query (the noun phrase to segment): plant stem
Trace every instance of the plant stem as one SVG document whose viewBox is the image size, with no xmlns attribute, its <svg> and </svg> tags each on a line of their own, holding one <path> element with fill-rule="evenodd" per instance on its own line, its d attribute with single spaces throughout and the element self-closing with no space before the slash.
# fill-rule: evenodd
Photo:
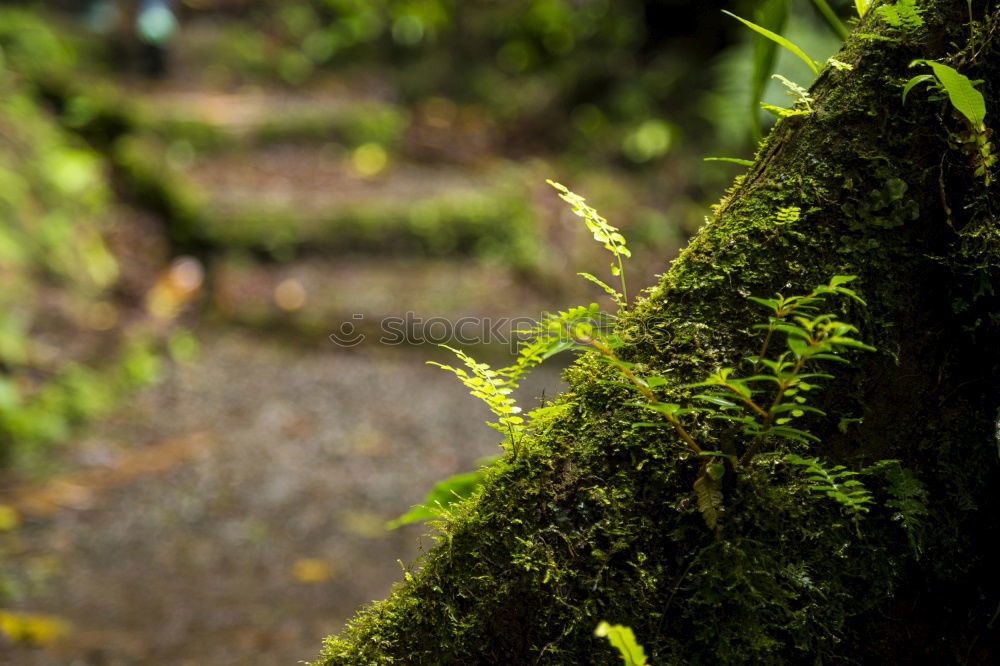
<svg viewBox="0 0 1000 666">
<path fill-rule="evenodd" d="M 775 329 L 772 323 L 768 330 L 759 352 L 757 362 L 753 365 L 752 374 L 754 375 L 758 374 L 761 364 L 761 362 L 767 352 Z"/>
<path fill-rule="evenodd" d="M 813 0 L 813 3 L 830 27 L 842 40 L 846 40 L 849 35 L 849 31 L 830 6 L 826 0 Z"/>
<path fill-rule="evenodd" d="M 760 445 L 774 421 L 774 409 L 781 404 L 781 399 L 793 380 L 801 370 L 807 357 L 803 356 L 798 359 L 792 371 L 789 381 L 779 382 L 776 395 L 769 409 L 765 414 L 761 432 L 754 440 L 739 461 L 741 465 L 747 465 L 756 453 Z M 815 341 L 810 340 L 810 345 Z"/>
<path fill-rule="evenodd" d="M 596 338 L 592 337 L 576 338 L 581 342 L 592 346 L 614 362 L 621 372 L 643 395 L 651 404 L 663 404 L 647 386 L 637 378 L 633 372 L 617 357 L 613 350 Z M 677 433 L 691 450 L 700 455 L 703 449 L 698 445 L 675 417 L 664 412 L 660 412 L 664 417 L 674 428 Z"/>
<path fill-rule="evenodd" d="M 623 301 L 622 309 L 627 312 L 629 302 L 627 292 L 624 269 L 621 254 L 616 252 L 616 256 L 618 265 L 620 281 L 622 290 L 622 303 Z"/>
<path fill-rule="evenodd" d="M 723 386 L 734 392 L 739 398 L 745 404 L 762 416 L 767 417 L 768 412 L 764 410 L 754 401 L 750 398 L 744 395 L 732 385 L 724 382 Z"/>
</svg>

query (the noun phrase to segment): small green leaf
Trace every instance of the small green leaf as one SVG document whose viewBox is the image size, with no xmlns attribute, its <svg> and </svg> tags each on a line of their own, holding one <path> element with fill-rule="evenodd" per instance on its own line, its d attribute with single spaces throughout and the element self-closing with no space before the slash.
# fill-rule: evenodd
<svg viewBox="0 0 1000 666">
<path fill-rule="evenodd" d="M 912 77 L 903 85 L 902 100 L 903 104 L 905 104 L 908 93 L 912 90 L 912 88 L 921 83 L 935 80 L 933 75 L 929 74 L 923 74 Z"/>
<path fill-rule="evenodd" d="M 579 272 L 577 275 L 595 284 L 604 290 L 618 306 L 623 306 L 623 298 L 620 293 L 592 274 L 584 272 Z M 616 275 L 613 269 L 612 271 L 613 275 Z"/>
<path fill-rule="evenodd" d="M 725 408 L 735 408 L 739 406 L 736 403 L 716 395 L 708 394 L 700 394 L 693 397 Z"/>
<path fill-rule="evenodd" d="M 648 660 L 643 647 L 639 645 L 631 628 L 621 625 L 612 625 L 605 621 L 601 621 L 595 631 L 595 636 L 607 638 L 610 643 L 619 653 L 625 666 L 648 666 Z"/>
<path fill-rule="evenodd" d="M 478 470 L 452 476 L 436 484 L 426 497 L 423 504 L 412 507 L 408 512 L 391 521 L 386 523 L 386 529 L 391 530 L 404 525 L 431 520 L 439 517 L 443 509 L 465 499 L 471 495 L 481 486 L 486 474 L 486 467 Z"/>
</svg>

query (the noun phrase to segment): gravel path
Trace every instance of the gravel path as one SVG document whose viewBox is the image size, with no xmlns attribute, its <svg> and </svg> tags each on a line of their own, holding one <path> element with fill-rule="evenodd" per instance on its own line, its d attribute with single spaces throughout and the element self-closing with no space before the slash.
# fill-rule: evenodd
<svg viewBox="0 0 1000 666">
<path fill-rule="evenodd" d="M 20 610 L 59 615 L 73 624 L 68 638 L 43 651 L 0 645 L 0 663 L 21 666 L 72 664 L 76 666 L 289 664 L 316 656 L 323 637 L 339 630 L 358 604 L 383 597 L 400 574 L 398 559 L 412 560 L 423 527 L 414 526 L 387 533 L 381 525 L 417 502 L 437 479 L 472 468 L 478 458 L 498 452 L 495 433 L 481 424 L 488 416 L 452 377 L 422 363 L 427 349 L 295 349 L 244 334 L 209 332 L 199 364 L 176 367 L 167 382 L 137 395 L 73 448 L 78 473 L 67 482 L 25 494 L 26 523 L 18 538 L 16 561 L 29 595 Z M 525 396 L 558 389 L 557 369 L 541 369 Z"/>
</svg>

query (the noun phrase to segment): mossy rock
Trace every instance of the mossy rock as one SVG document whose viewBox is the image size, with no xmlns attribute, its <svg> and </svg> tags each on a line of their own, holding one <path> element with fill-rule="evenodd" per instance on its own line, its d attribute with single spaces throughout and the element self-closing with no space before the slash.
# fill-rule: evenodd
<svg viewBox="0 0 1000 666">
<path fill-rule="evenodd" d="M 706 528 L 691 496 L 699 462 L 668 429 L 633 429 L 642 417 L 608 365 L 586 355 L 566 372 L 570 390 L 556 400 L 567 409 L 538 423 L 518 451 L 497 464 L 479 494 L 455 509 L 436 535 L 437 544 L 386 600 L 363 609 L 342 636 L 329 639 L 319 664 L 615 663 L 614 652 L 592 634 L 600 620 L 631 625 L 653 664 L 746 663 L 992 663 L 1000 652 L 994 621 L 1000 588 L 994 569 L 997 553 L 997 418 L 1000 401 L 1000 304 L 994 287 L 1000 277 L 996 187 L 986 187 L 968 156 L 949 147 L 949 133 L 959 128 L 945 101 L 914 97 L 903 107 L 898 93 L 914 57 L 949 59 L 980 84 L 989 110 L 1000 104 L 999 8 L 979 9 L 969 46 L 968 5 L 960 0 L 927 0 L 921 29 L 899 36 L 870 11 L 838 57 L 853 70 L 824 69 L 813 87 L 814 114 L 781 120 L 751 167 L 654 290 L 621 323 L 622 357 L 667 380 L 662 399 L 685 404 L 692 398 L 688 384 L 757 352 L 759 308 L 746 297 L 802 293 L 836 275 L 856 275 L 867 306 L 844 304 L 839 315 L 854 323 L 879 351 L 837 369 L 820 402 L 829 416 L 812 418 L 807 427 L 822 440 L 810 453 L 857 470 L 877 460 L 895 459 L 927 489 L 925 529 L 907 532 L 900 523 L 883 478 L 865 479 L 877 502 L 857 524 L 836 502 L 813 495 L 780 459 L 781 447 L 724 484 L 724 512 L 718 535 Z M 714 421 L 692 424 L 701 441 L 724 444 L 733 434 Z M 794 205 L 803 212 L 793 223 L 778 218 L 778 212 Z"/>
</svg>

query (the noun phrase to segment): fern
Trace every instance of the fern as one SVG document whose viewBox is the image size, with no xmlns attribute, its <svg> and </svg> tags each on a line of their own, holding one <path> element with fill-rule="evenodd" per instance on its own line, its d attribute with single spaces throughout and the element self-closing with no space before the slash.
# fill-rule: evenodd
<svg viewBox="0 0 1000 666">
<path fill-rule="evenodd" d="M 612 254 L 615 260 L 611 267 L 612 275 L 620 278 L 621 292 L 617 292 L 590 274 L 580 274 L 586 278 L 597 283 L 610 293 L 621 309 L 627 309 L 628 297 L 623 268 L 623 258 L 631 258 L 631 253 L 626 246 L 626 240 L 623 235 L 594 209 L 587 204 L 584 198 L 572 192 L 563 185 L 548 179 L 546 182 L 558 191 L 560 198 L 571 205 L 573 213 L 583 219 L 597 241 L 603 243 L 605 248 Z"/>
<path fill-rule="evenodd" d="M 837 276 L 803 295 L 750 299 L 770 311 L 767 323 L 755 327 L 764 333 L 759 354 L 745 358 L 753 370 L 743 377 L 733 368 L 720 368 L 701 382 L 680 387 L 705 389 L 694 397 L 706 407 L 687 406 L 661 399 L 656 390 L 672 382 L 665 377 L 645 373 L 641 366 L 621 358 L 617 351 L 625 342 L 608 327 L 615 324 L 617 317 L 601 313 L 596 303 L 549 314 L 531 328 L 517 332 L 529 336 L 512 365 L 496 370 L 459 350 L 443 345 L 461 360 L 464 367 L 432 363 L 454 374 L 474 396 L 483 401 L 498 419 L 488 425 L 507 435 L 511 452 L 516 458 L 526 430 L 554 409 L 563 410 L 566 405 L 536 410 L 527 424 L 511 394 L 531 368 L 562 351 L 592 352 L 615 369 L 623 386 L 638 394 L 630 405 L 657 414 L 658 421 L 633 423 L 634 427 L 670 426 L 684 446 L 702 461 L 692 489 L 700 514 L 708 527 L 719 533 L 723 512 L 723 478 L 728 468 L 738 471 L 742 466 L 751 464 L 761 447 L 777 448 L 784 442 L 802 446 L 819 440 L 795 421 L 809 413 L 825 414 L 810 404 L 809 393 L 833 375 L 812 371 L 816 361 L 843 361 L 842 352 L 873 348 L 855 339 L 856 328 L 818 310 L 828 296 L 844 296 L 865 303 L 848 285 L 854 276 Z M 623 311 L 627 305 L 622 260 L 630 255 L 624 237 L 580 197 L 563 186 L 549 181 L 616 260 L 612 273 L 621 278 L 621 293 L 589 274 L 583 275 L 609 293 Z M 840 466 L 827 471 L 817 460 L 794 458 L 808 465 L 814 489 L 839 501 L 856 515 L 865 512 L 871 497 L 851 472 Z M 727 443 L 728 452 L 703 450 L 684 421 L 696 412 L 735 424 L 746 439 L 741 443 Z M 471 493 L 481 477 L 467 476 L 445 482 L 433 498 L 441 513 L 452 500 Z M 777 224 L 791 224 L 800 220 L 801 210 L 794 205 L 779 209 L 774 217 Z M 771 346 L 776 334 L 785 335 L 785 351 L 772 353 Z"/>
<path fill-rule="evenodd" d="M 912 30 L 921 27 L 924 23 L 922 16 L 923 9 L 919 7 L 916 0 L 897 0 L 896 4 L 888 5 L 883 5 L 877 8 L 876 12 L 892 27 L 904 30 Z"/>
<path fill-rule="evenodd" d="M 814 110 L 811 103 L 815 100 L 809 94 L 807 90 L 778 73 L 771 76 L 780 81 L 786 88 L 786 94 L 795 100 L 791 109 L 763 103 L 761 104 L 762 108 L 771 112 L 780 117 L 786 117 L 798 115 L 810 115 Z"/>
<path fill-rule="evenodd" d="M 497 422 L 487 423 L 493 428 L 509 436 L 510 447 L 516 452 L 520 436 L 523 430 L 524 419 L 519 415 L 521 411 L 511 394 L 517 386 L 516 376 L 507 375 L 493 370 L 488 364 L 479 362 L 464 352 L 446 345 L 439 345 L 455 354 L 468 370 L 440 363 L 429 361 L 428 364 L 437 366 L 452 373 L 468 388 L 471 395 L 478 398 L 485 403 L 497 418 Z"/>
<path fill-rule="evenodd" d="M 800 219 L 801 211 L 799 207 L 793 206 L 780 208 L 775 217 L 776 224 L 782 225 L 796 222 Z"/>
<path fill-rule="evenodd" d="M 926 488 L 913 472 L 902 467 L 897 460 L 882 460 L 863 470 L 863 473 L 881 472 L 887 483 L 886 492 L 893 498 L 885 501 L 885 506 L 893 510 L 892 519 L 900 524 L 907 536 L 908 541 L 915 558 L 919 559 L 923 551 L 921 536 L 924 518 L 928 515 L 927 502 L 929 497 Z"/>
<path fill-rule="evenodd" d="M 785 454 L 784 461 L 803 467 L 811 491 L 825 495 L 838 503 L 856 518 L 869 511 L 868 504 L 874 501 L 872 495 L 857 478 L 858 474 L 842 465 L 826 468 L 817 457 L 807 458 L 794 454 Z"/>
</svg>

